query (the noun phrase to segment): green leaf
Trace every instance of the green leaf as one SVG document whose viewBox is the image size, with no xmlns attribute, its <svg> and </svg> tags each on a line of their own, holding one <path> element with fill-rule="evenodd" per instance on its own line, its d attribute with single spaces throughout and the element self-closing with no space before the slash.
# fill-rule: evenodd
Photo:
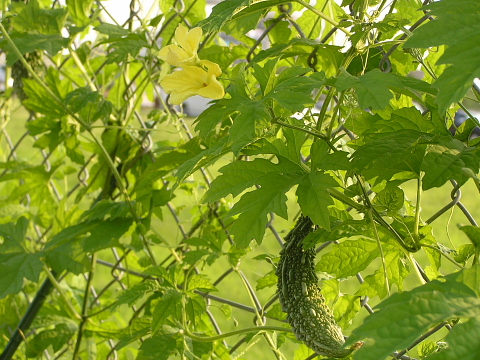
<svg viewBox="0 0 480 360">
<path fill-rule="evenodd" d="M 269 95 L 269 97 L 277 101 L 280 106 L 292 112 L 300 112 L 306 108 L 314 105 L 314 101 L 308 94 L 293 92 L 286 90 L 281 91 L 277 91 L 273 94 Z"/>
<path fill-rule="evenodd" d="M 460 263 L 465 264 L 468 259 L 475 254 L 475 246 L 472 244 L 464 244 L 459 247 L 455 256 L 454 255 L 454 260 Z"/>
<path fill-rule="evenodd" d="M 408 129 L 426 133 L 435 133 L 435 127 L 433 122 L 422 115 L 420 111 L 414 107 L 410 107 L 408 108 L 403 108 L 393 111 L 390 119 L 386 119 L 375 117 L 369 118 L 374 121 L 371 124 L 369 130 L 365 133 L 395 132 L 393 131 Z M 445 125 L 443 128 L 446 131 Z"/>
<path fill-rule="evenodd" d="M 33 33 L 34 32 L 47 35 L 60 35 L 61 31 L 64 26 L 67 15 L 67 11 L 65 8 L 53 9 L 45 9 L 40 6 L 40 2 L 37 0 L 33 0 L 27 3 L 16 2 L 11 5 L 11 9 L 12 13 L 17 14 L 11 20 L 16 31 Z"/>
<path fill-rule="evenodd" d="M 364 346 L 356 351 L 355 356 L 364 360 L 382 360 L 388 357 L 393 351 L 407 348 L 420 336 L 434 326 L 446 320 L 458 317 L 472 318 L 480 316 L 480 300 L 470 288 L 463 284 L 452 280 L 447 277 L 446 281 L 442 282 L 436 280 L 408 292 L 396 293 L 376 307 L 376 312 L 366 318 L 361 326 L 355 329 L 347 342 L 347 346 L 361 339 L 368 339 Z"/>
<path fill-rule="evenodd" d="M 206 358 L 212 358 L 213 344 L 213 342 L 208 342 L 198 341 L 192 340 L 191 345 L 192 351 L 194 355 L 195 355 L 197 359 Z"/>
<path fill-rule="evenodd" d="M 52 346 L 54 352 L 59 351 L 70 339 L 78 330 L 78 326 L 73 322 L 67 320 L 65 324 L 60 324 L 56 325 L 53 329 L 48 329 L 40 332 L 34 335 L 29 341 L 29 345 L 26 350 L 25 356 L 29 358 L 41 356 L 42 352 L 50 346 Z"/>
<path fill-rule="evenodd" d="M 480 296 L 480 264 L 477 263 L 470 268 L 465 269 L 460 272 L 449 275 L 448 276 L 452 279 L 456 281 L 460 282 L 468 286 L 476 293 L 479 298 Z"/>
<path fill-rule="evenodd" d="M 403 283 L 410 271 L 405 255 L 402 251 L 382 243 L 387 271 L 387 275 L 390 287 L 396 285 L 399 290 L 403 290 Z M 363 295 L 371 297 L 378 296 L 382 299 L 388 294 L 386 287 L 385 277 L 383 265 L 372 274 L 365 277 L 365 281 L 355 295 Z"/>
<path fill-rule="evenodd" d="M 130 343 L 143 337 L 147 336 L 150 331 L 152 319 L 148 316 L 134 317 L 127 327 L 121 330 L 118 336 L 119 342 L 114 346 L 117 351 L 128 345 Z"/>
<path fill-rule="evenodd" d="M 404 200 L 405 196 L 403 191 L 401 188 L 395 187 L 390 186 L 378 192 L 373 200 L 373 204 L 382 207 L 382 211 L 383 210 L 394 213 L 402 208 L 404 204 Z"/>
<path fill-rule="evenodd" d="M 91 21 L 89 17 L 90 13 L 94 0 L 66 0 L 67 9 L 75 22 L 76 26 L 81 27 L 87 26 Z"/>
<path fill-rule="evenodd" d="M 206 249 L 200 249 L 196 250 L 191 250 L 185 253 L 183 259 L 182 259 L 185 264 L 194 265 L 196 265 L 200 260 L 208 255 L 211 255 L 212 253 L 210 250 Z"/>
<path fill-rule="evenodd" d="M 165 334 L 159 331 L 159 333 L 152 335 L 152 337 L 145 340 L 139 348 L 140 352 L 136 359 L 139 360 L 167 360 L 171 358 L 171 355 L 178 351 L 176 338 L 170 334 Z"/>
<path fill-rule="evenodd" d="M 286 219 L 288 215 L 286 205 L 287 198 L 285 194 L 297 181 L 299 177 L 282 175 L 274 173 L 270 173 L 258 180 L 260 188 L 245 194 L 241 198 L 233 207 L 227 215 L 229 217 L 237 214 L 241 214 L 234 223 L 231 229 L 231 234 L 235 235 L 235 241 L 238 248 L 246 248 L 252 239 L 256 239 L 258 243 L 262 242 L 263 237 L 268 219 L 268 213 L 273 212 Z"/>
<path fill-rule="evenodd" d="M 476 360 L 480 358 L 480 344 L 478 340 L 480 337 L 480 316 L 472 318 L 467 322 L 458 324 L 450 331 L 445 339 L 449 346 L 448 348 L 444 350 L 427 357 L 426 360 L 456 360 L 460 359 L 465 360 Z"/>
<path fill-rule="evenodd" d="M 350 170 L 351 164 L 349 161 L 349 153 L 342 151 L 336 151 L 332 153 L 329 153 L 330 149 L 327 143 L 323 141 L 317 141 L 312 144 L 310 151 L 312 166 L 313 170 Z"/>
<path fill-rule="evenodd" d="M 418 354 L 422 360 L 423 359 L 429 355 L 434 353 L 438 351 L 440 347 L 438 343 L 430 340 L 426 340 L 419 344 L 418 350 Z"/>
<path fill-rule="evenodd" d="M 118 241 L 125 232 L 129 229 L 133 222 L 133 218 L 115 218 L 117 219 L 104 220 L 98 223 L 98 225 L 89 230 L 90 236 L 86 237 L 84 241 L 84 250 L 88 252 L 95 252 L 109 247 L 118 246 Z"/>
<path fill-rule="evenodd" d="M 130 31 L 118 25 L 104 23 L 94 27 L 94 30 L 113 38 L 117 38 L 125 36 L 131 33 L 130 32 Z"/>
<path fill-rule="evenodd" d="M 13 33 L 11 38 L 22 55 L 24 54 L 33 52 L 37 50 L 43 51 L 47 51 L 50 55 L 54 56 L 64 48 L 66 48 L 69 42 L 69 38 L 65 38 L 60 35 L 33 34 L 27 33 Z M 5 40 L 0 42 L 3 48 L 7 51 L 7 66 L 12 66 L 18 59 L 18 57 L 8 43 Z"/>
<path fill-rule="evenodd" d="M 65 97 L 64 102 L 65 106 L 69 107 L 72 112 L 79 113 L 81 117 L 86 123 L 91 124 L 97 120 L 100 119 L 108 120 L 113 108 L 112 102 L 104 100 L 104 98 L 96 91 L 92 91 L 88 86 L 86 87 L 78 88 L 71 92 Z"/>
<path fill-rule="evenodd" d="M 274 99 L 284 108 L 293 112 L 298 112 L 303 110 L 304 108 L 313 106 L 314 102 L 310 95 L 315 88 L 319 88 L 323 83 L 312 78 L 305 76 L 312 69 L 301 68 L 303 67 L 296 67 L 288 68 L 278 75 L 276 79 L 277 85 L 266 95 L 264 99 Z"/>
<path fill-rule="evenodd" d="M 200 147 L 199 138 L 195 136 L 194 138 L 178 147 L 177 149 L 171 151 L 167 151 L 158 156 L 155 162 L 151 163 L 141 174 L 138 178 L 135 188 L 135 192 L 137 193 L 137 198 L 140 199 L 144 202 L 150 199 L 152 195 L 152 190 L 156 181 L 162 178 L 163 176 L 176 169 L 182 164 L 200 154 L 204 150 Z"/>
<path fill-rule="evenodd" d="M 354 87 L 356 90 L 359 104 L 361 109 L 365 109 L 370 108 L 374 110 L 382 110 L 386 108 L 393 96 L 389 88 L 392 87 L 399 88 L 403 88 L 403 86 L 396 76 L 388 73 L 384 73 L 377 69 L 375 69 L 357 78 L 349 74 L 344 69 L 336 80 L 335 85 L 338 91 L 342 91 Z"/>
<path fill-rule="evenodd" d="M 304 360 L 314 355 L 316 355 L 313 350 L 312 350 L 304 344 L 302 343 L 295 351 L 293 360 Z"/>
<path fill-rule="evenodd" d="M 24 102 L 27 107 L 32 110 L 46 115 L 62 117 L 64 113 L 63 107 L 55 101 L 47 91 L 39 84 L 35 80 L 29 79 L 23 79 L 24 90 L 28 97 L 28 99 Z"/>
<path fill-rule="evenodd" d="M 152 329 L 154 332 L 161 328 L 165 324 L 168 317 L 171 316 L 180 320 L 178 316 L 181 312 L 181 308 L 182 294 L 176 290 L 167 290 L 159 300 L 157 303 L 153 312 Z"/>
<path fill-rule="evenodd" d="M 203 274 L 194 274 L 188 278 L 188 284 L 186 290 L 188 291 L 192 291 L 196 289 L 198 289 L 202 291 L 218 291 L 207 276 Z"/>
<path fill-rule="evenodd" d="M 245 58 L 249 50 L 244 46 L 237 44 L 230 43 L 228 47 L 226 46 L 212 45 L 207 48 L 203 48 L 199 56 L 203 59 L 212 61 L 218 64 L 221 69 L 225 69 L 229 68 L 232 63 L 236 60 L 240 58 Z"/>
<path fill-rule="evenodd" d="M 280 58 L 272 58 L 265 62 L 262 66 L 255 62 L 252 66 L 254 70 L 252 74 L 258 82 L 260 86 L 262 94 L 265 96 L 270 92 L 275 84 L 277 78 L 276 78 L 275 74 L 277 70 L 276 68 Z"/>
<path fill-rule="evenodd" d="M 244 6 L 248 6 L 250 2 L 249 0 L 232 0 L 227 2 L 221 2 L 214 6 L 211 13 L 209 17 L 202 21 L 198 23 L 198 26 L 202 27 L 205 32 L 207 33 L 220 31 L 223 25 L 230 20 L 237 9 Z"/>
<path fill-rule="evenodd" d="M 82 215 L 82 220 L 88 221 L 108 218 L 112 219 L 129 217 L 128 216 L 131 210 L 129 205 L 126 201 L 122 201 L 118 202 L 110 200 L 100 200 L 93 205 L 93 207 L 86 211 Z"/>
<path fill-rule="evenodd" d="M 0 300 L 11 294 L 16 294 L 22 290 L 24 279 L 30 280 L 34 282 L 38 282 L 40 273 L 41 273 L 43 264 L 40 259 L 42 255 L 41 253 L 11 253 L 7 254 L 0 254 L 0 264 L 2 268 L 2 275 L 0 278 Z"/>
<path fill-rule="evenodd" d="M 465 226 L 459 226 L 459 229 L 465 233 L 474 246 L 473 253 L 475 255 L 474 262 L 478 261 L 478 257 L 480 256 L 480 232 L 478 226 L 474 226 L 469 225 Z"/>
<path fill-rule="evenodd" d="M 153 281 L 146 281 L 144 282 L 138 283 L 128 288 L 118 296 L 118 298 L 111 309 L 111 311 L 117 309 L 120 305 L 124 304 L 128 304 L 130 307 L 134 305 L 139 300 L 148 294 L 156 291 L 160 289 L 159 285 Z"/>
<path fill-rule="evenodd" d="M 330 231 L 330 224 L 328 207 L 334 204 L 333 200 L 327 190 L 327 189 L 340 186 L 335 180 L 335 179 L 329 175 L 320 171 L 316 172 L 312 172 L 304 176 L 297 189 L 296 194 L 298 198 L 298 202 L 302 210 L 303 214 L 310 217 L 314 224 L 318 225 Z"/>
<path fill-rule="evenodd" d="M 344 295 L 339 297 L 335 304 L 334 311 L 334 316 L 337 323 L 342 329 L 346 329 L 350 325 L 351 321 L 357 314 L 361 308 L 361 303 L 358 296 L 348 295 Z"/>
<path fill-rule="evenodd" d="M 56 102 L 46 90 L 33 79 L 24 79 L 23 82 L 24 86 L 24 90 L 28 97 L 23 103 L 31 110 L 45 115 L 49 117 L 60 118 L 65 114 L 62 104 Z M 72 90 L 72 85 L 70 80 L 65 78 L 61 79 L 58 70 L 56 70 L 52 67 L 50 67 L 45 80 L 50 89 L 56 94 L 59 99 L 63 99 L 66 95 L 66 94 Z"/>
<path fill-rule="evenodd" d="M 439 112 L 443 114 L 451 104 L 461 100 L 472 85 L 475 78 L 480 76 L 480 67 L 478 61 L 480 54 L 480 49 L 476 44 L 476 40 L 480 35 L 480 4 L 474 1 L 466 0 L 445 0 L 431 4 L 424 8 L 437 19 L 428 22 L 416 29 L 413 34 L 403 46 L 407 48 L 413 48 L 417 47 L 424 48 L 443 45 L 449 46 L 438 60 L 436 65 L 451 64 L 440 76 L 433 85 L 440 90 L 435 101 L 439 106 Z"/>
<path fill-rule="evenodd" d="M 172 190 L 173 192 L 179 184 L 187 177 L 189 176 L 197 170 L 204 166 L 211 165 L 222 156 L 231 151 L 230 147 L 225 147 L 226 139 L 224 138 L 212 145 L 211 147 L 204 150 L 197 155 L 190 159 L 185 162 L 178 167 L 175 176 L 178 178 Z"/>
<path fill-rule="evenodd" d="M 55 270 L 58 274 L 65 270 L 77 275 L 87 272 L 91 269 L 91 262 L 84 250 L 82 240 L 78 241 L 69 241 L 50 248 L 45 253 L 46 261 L 54 271 Z"/>
<path fill-rule="evenodd" d="M 90 266 L 84 251 L 93 252 L 98 251 L 102 249 L 114 246 L 120 246 L 118 240 L 129 228 L 133 221 L 131 218 L 117 218 L 106 220 L 96 220 L 77 224 L 66 228 L 57 234 L 50 240 L 45 247 L 47 261 L 56 270 L 60 272 L 66 269 L 76 274 L 80 273 Z M 84 235 L 89 234 L 89 236 Z"/>
<path fill-rule="evenodd" d="M 305 141 L 305 133 L 303 132 L 291 129 L 282 129 L 285 140 L 277 138 L 270 140 L 263 138 L 245 148 L 242 152 L 247 155 L 259 155 L 272 154 L 276 156 L 280 164 L 289 168 L 288 172 L 305 172 L 305 168 L 302 161 L 301 154 L 301 149 Z"/>
<path fill-rule="evenodd" d="M 136 57 L 139 53 L 142 48 L 150 46 L 145 37 L 145 34 L 130 33 L 126 36 L 121 38 L 117 38 L 113 41 L 108 48 L 109 52 L 107 56 L 107 63 L 120 63 L 126 60 L 129 56 Z M 106 42 L 111 42 L 110 40 Z"/>
<path fill-rule="evenodd" d="M 222 99 L 203 111 L 194 122 L 195 126 L 195 130 L 198 131 L 200 137 L 205 138 L 213 131 L 216 125 L 220 123 L 237 110 L 239 103 L 236 99 Z"/>
<path fill-rule="evenodd" d="M 196 294 L 189 294 L 185 307 L 186 312 L 189 320 L 196 326 L 200 320 L 207 310 L 206 303 L 205 299 L 201 296 Z"/>
<path fill-rule="evenodd" d="M 19 218 L 23 215 L 24 215 L 29 212 L 28 211 L 27 207 L 21 204 L 3 204 L 5 205 L 0 205 L 0 222 L 3 223 L 7 223 Z"/>
<path fill-rule="evenodd" d="M 426 190 L 435 187 L 439 187 L 449 180 L 456 180 L 461 186 L 468 180 L 468 176 L 463 173 L 462 168 L 470 168 L 476 174 L 479 170 L 480 158 L 478 154 L 478 150 L 474 148 L 465 146 L 463 143 L 450 137 L 443 137 L 428 147 L 426 156 L 421 168 L 425 173 L 422 183 L 423 190 Z"/>
<path fill-rule="evenodd" d="M 357 240 L 347 240 L 333 246 L 333 250 L 322 256 L 320 261 L 315 268 L 319 271 L 323 271 L 331 274 L 335 274 L 337 278 L 342 278 L 355 275 L 359 272 L 364 270 L 373 260 L 379 256 L 378 244 L 373 240 L 365 238 L 361 238 Z"/>
<path fill-rule="evenodd" d="M 262 289 L 272 287 L 277 285 L 278 279 L 276 274 L 274 270 L 273 270 L 268 273 L 259 279 L 257 281 L 256 290 L 260 290 Z"/>
<path fill-rule="evenodd" d="M 5 254 L 25 251 L 25 237 L 29 222 L 25 217 L 20 217 L 15 225 L 14 223 L 0 224 L 0 236 L 3 237 L 3 241 L 0 246 L 0 254 Z"/>
<path fill-rule="evenodd" d="M 376 182 L 383 180 L 389 180 L 394 175 L 401 172 L 410 172 L 419 177 L 426 148 L 423 142 L 428 139 L 428 135 L 412 130 L 399 130 L 391 133 L 379 134 L 372 134 L 368 136 L 365 145 L 360 146 L 352 156 L 354 168 L 368 180 L 378 176 Z"/>
<path fill-rule="evenodd" d="M 265 13 L 269 11 L 272 7 L 283 3 L 283 0 L 268 0 L 256 2 L 248 1 L 248 6 L 244 7 L 233 15 L 228 23 L 224 27 L 224 32 L 233 36 L 242 37 L 248 32 L 257 28 L 258 23 Z M 247 36 L 244 41 L 248 41 Z"/>
<path fill-rule="evenodd" d="M 232 150 L 235 155 L 238 155 L 245 145 L 246 145 L 254 141 L 255 135 L 255 130 L 256 124 L 263 120 L 268 118 L 268 115 L 265 104 L 261 102 L 250 101 L 239 104 L 238 110 L 241 110 L 234 120 L 229 132 L 229 139 L 232 143 Z"/>
<path fill-rule="evenodd" d="M 230 194 L 235 197 L 248 188 L 258 183 L 259 179 L 271 173 L 276 173 L 280 174 L 289 169 L 281 164 L 275 164 L 268 160 L 260 158 L 256 158 L 252 161 L 236 161 L 220 168 L 219 171 L 222 175 L 215 178 L 212 182 L 210 187 L 207 191 L 202 199 L 203 202 L 215 202 Z"/>
</svg>

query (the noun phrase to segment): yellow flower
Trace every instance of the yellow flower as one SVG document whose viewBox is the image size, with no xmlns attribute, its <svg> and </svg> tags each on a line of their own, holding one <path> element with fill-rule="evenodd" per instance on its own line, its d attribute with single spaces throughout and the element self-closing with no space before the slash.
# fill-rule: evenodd
<svg viewBox="0 0 480 360">
<path fill-rule="evenodd" d="M 175 40 L 178 45 L 169 45 L 162 48 L 158 53 L 159 58 L 174 66 L 199 65 L 200 62 L 197 55 L 197 50 L 203 33 L 200 27 L 193 28 L 189 31 L 184 25 L 180 24 L 175 31 Z"/>
<path fill-rule="evenodd" d="M 211 63 L 217 66 L 209 67 L 205 70 L 204 68 L 195 66 L 185 66 L 183 70 L 177 71 L 165 76 L 161 81 L 160 84 L 167 94 L 171 94 L 169 101 L 172 104 L 177 105 L 181 103 L 191 96 L 198 95 L 206 98 L 219 99 L 225 95 L 223 87 L 216 78 L 221 72 L 217 64 Z M 202 62 L 205 64 L 206 60 Z"/>
</svg>

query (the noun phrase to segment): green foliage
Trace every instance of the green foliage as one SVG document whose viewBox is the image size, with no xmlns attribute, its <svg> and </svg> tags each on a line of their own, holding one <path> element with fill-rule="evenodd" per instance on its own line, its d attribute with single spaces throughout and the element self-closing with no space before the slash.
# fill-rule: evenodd
<svg viewBox="0 0 480 360">
<path fill-rule="evenodd" d="M 435 21 L 430 22 L 419 28 L 404 45 L 410 48 L 425 48 L 435 46 L 448 46 L 437 61 L 436 65 L 450 64 L 438 78 L 433 85 L 440 90 L 435 100 L 441 112 L 445 112 L 452 103 L 461 100 L 471 86 L 473 79 L 480 75 L 477 59 L 480 55 L 478 48 L 472 43 L 472 39 L 480 35 L 480 29 L 478 21 L 480 17 L 478 13 L 480 9 L 480 4 L 467 0 L 462 1 L 456 0 L 445 0 L 440 3 L 434 3 L 424 8 L 432 15 L 436 17 Z M 442 35 L 438 37 L 440 31 Z"/>
<path fill-rule="evenodd" d="M 456 277 L 461 273 L 446 276 L 445 281 L 441 282 L 436 280 L 408 292 L 395 294 L 377 305 L 378 311 L 366 319 L 362 326 L 354 330 L 352 338 L 347 341 L 351 343 L 361 338 L 369 339 L 363 348 L 358 351 L 357 355 L 363 359 L 374 359 L 385 358 L 396 349 L 406 347 L 427 330 L 447 320 L 458 318 L 472 319 L 467 323 L 470 327 L 478 325 L 476 319 L 479 314 L 479 300 L 474 291 L 465 284 L 473 274 L 469 274 L 459 281 Z M 455 349 L 457 350 L 448 350 L 442 355 L 449 359 L 453 352 L 466 350 Z M 456 341 L 455 331 L 446 338 L 452 338 L 451 348 Z M 479 329 L 472 328 L 475 333 Z"/>
<path fill-rule="evenodd" d="M 208 16 L 206 0 L 131 2 L 80 0 L 22 0 L 1 2 L 0 47 L 5 54 L 6 78 L 0 99 L 0 343 L 1 358 L 144 359 L 237 359 L 244 358 L 307 359 L 313 352 L 297 340 L 278 301 L 276 289 L 283 238 L 301 213 L 315 226 L 296 250 L 318 257 L 308 263 L 317 306 L 342 328 L 351 343 L 364 341 L 348 358 L 382 360 L 405 352 L 413 359 L 475 359 L 479 358 L 480 234 L 478 229 L 479 141 L 475 138 L 480 96 L 472 81 L 479 76 L 480 5 L 473 0 L 410 1 L 319 0 L 313 3 L 300 0 L 219 1 Z M 189 97 L 181 106 L 173 106 L 163 80 L 186 69 L 199 76 L 179 77 L 178 92 L 210 96 L 212 83 L 217 91 L 206 109 Z M 292 323 L 296 332 L 312 333 L 309 323 Z M 468 116 L 462 125 L 453 121 L 460 107 Z M 124 11 L 125 18 L 114 18 L 112 6 Z"/>
</svg>

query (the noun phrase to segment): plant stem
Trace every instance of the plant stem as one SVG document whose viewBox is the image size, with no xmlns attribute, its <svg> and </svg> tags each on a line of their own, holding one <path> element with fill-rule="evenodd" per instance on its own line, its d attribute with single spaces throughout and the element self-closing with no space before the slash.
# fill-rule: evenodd
<svg viewBox="0 0 480 360">
<path fill-rule="evenodd" d="M 86 81 L 89 85 L 93 91 L 96 91 L 97 89 L 95 85 L 92 81 L 88 73 L 83 64 L 79 58 L 77 54 L 70 44 L 68 48 L 68 49 L 73 60 L 79 69 Z"/>
<path fill-rule="evenodd" d="M 296 0 L 294 1 L 301 5 L 313 12 L 318 16 L 334 26 L 344 33 L 348 36 L 351 36 L 351 33 L 347 30 L 342 27 L 339 26 L 339 23 L 329 17 L 321 12 L 319 10 L 312 6 L 308 3 L 302 0 Z"/>
<path fill-rule="evenodd" d="M 90 289 L 95 271 L 97 255 L 95 252 L 92 256 L 91 261 L 92 267 L 89 273 L 87 281 L 85 288 L 82 309 L 82 320 L 79 327 L 76 341 L 73 355 L 71 359 L 76 359 L 79 352 L 82 339 L 86 324 L 88 320 L 88 300 L 90 293 Z"/>
<path fill-rule="evenodd" d="M 326 142 L 333 151 L 336 151 L 336 149 L 326 136 L 320 133 L 309 130 L 298 126 L 286 123 L 280 120 L 276 120 L 276 123 L 284 127 L 290 128 L 296 130 L 304 132 L 313 136 L 321 139 Z"/>
<path fill-rule="evenodd" d="M 43 269 L 45 272 L 48 278 L 61 297 L 65 303 L 67 307 L 67 311 L 77 320 L 81 320 L 82 318 L 73 305 L 67 297 L 64 291 L 61 287 L 59 283 L 57 281 L 55 277 L 50 270 L 46 265 L 43 265 Z"/>
<path fill-rule="evenodd" d="M 319 113 L 317 123 L 317 131 L 321 131 L 321 130 L 325 117 L 328 107 L 333 97 L 335 92 L 335 88 L 331 87 L 328 92 Z"/>
<path fill-rule="evenodd" d="M 251 332 L 266 331 L 277 331 L 288 332 L 293 333 L 293 330 L 287 328 L 275 326 L 255 326 L 253 327 L 249 327 L 217 335 L 213 336 L 198 336 L 193 334 L 185 328 L 184 331 L 185 335 L 196 341 L 205 342 L 210 342 L 223 339 L 229 337 L 237 335 Z"/>
<path fill-rule="evenodd" d="M 376 225 L 372 215 L 372 211 L 373 210 L 369 209 L 368 214 L 374 230 L 375 236 L 380 253 L 384 275 L 385 280 L 385 284 L 388 296 L 389 297 L 391 296 L 390 287 L 388 277 L 387 266 L 384 253 L 383 250 L 380 240 Z"/>
<path fill-rule="evenodd" d="M 420 212 L 420 208 L 422 191 L 421 184 L 421 180 L 420 176 L 417 180 L 417 190 L 416 201 L 415 214 L 414 235 L 414 240 L 417 244 L 420 241 L 419 234 Z"/>
<path fill-rule="evenodd" d="M 364 212 L 364 206 L 358 203 L 344 194 L 338 190 L 334 188 L 330 188 L 326 190 L 332 197 L 351 207 L 360 212 Z"/>
<path fill-rule="evenodd" d="M 427 244 L 421 244 L 422 248 L 423 247 L 429 248 L 437 252 L 448 260 L 458 268 L 460 269 L 464 269 L 465 268 L 449 256 L 443 252 L 439 249 L 434 246 Z"/>
</svg>

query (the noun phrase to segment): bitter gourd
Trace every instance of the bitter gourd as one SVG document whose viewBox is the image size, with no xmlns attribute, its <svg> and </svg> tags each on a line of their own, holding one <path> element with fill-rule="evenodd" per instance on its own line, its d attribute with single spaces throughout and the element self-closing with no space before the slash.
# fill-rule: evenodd
<svg viewBox="0 0 480 360">
<path fill-rule="evenodd" d="M 355 349 L 362 345 L 358 343 L 348 350 L 343 347 L 345 340 L 341 329 L 337 324 L 331 311 L 328 307 L 318 285 L 318 278 L 315 272 L 315 248 L 303 249 L 303 239 L 314 229 L 310 218 L 301 216 L 295 227 L 285 238 L 286 243 L 280 254 L 280 260 L 277 267 L 276 273 L 278 277 L 278 293 L 282 310 L 288 314 L 287 320 L 291 325 L 297 339 L 303 342 L 318 354 L 338 358 L 346 357 Z"/>
</svg>

